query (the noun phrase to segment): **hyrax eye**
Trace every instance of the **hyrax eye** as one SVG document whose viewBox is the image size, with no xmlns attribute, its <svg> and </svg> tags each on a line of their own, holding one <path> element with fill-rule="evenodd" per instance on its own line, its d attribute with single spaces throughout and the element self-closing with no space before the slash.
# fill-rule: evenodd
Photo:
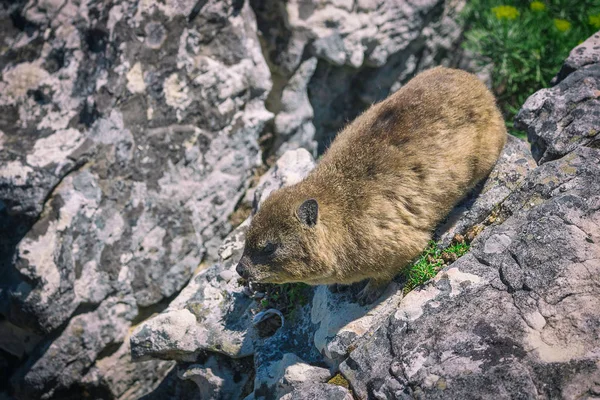
<svg viewBox="0 0 600 400">
<path fill-rule="evenodd" d="M 267 242 L 262 250 L 262 251 L 265 255 L 269 255 L 274 253 L 276 249 L 277 246 L 273 243 L 271 242 Z"/>
</svg>

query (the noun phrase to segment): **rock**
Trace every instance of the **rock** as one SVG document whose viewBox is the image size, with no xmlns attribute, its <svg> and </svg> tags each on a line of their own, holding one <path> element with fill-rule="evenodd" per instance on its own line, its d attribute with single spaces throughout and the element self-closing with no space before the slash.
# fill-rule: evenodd
<svg viewBox="0 0 600 400">
<path fill-rule="evenodd" d="M 338 54 L 342 49 L 346 54 L 345 60 L 347 65 L 356 68 L 366 65 L 377 67 L 383 66 L 391 56 L 408 47 L 409 43 L 419 36 L 418 28 L 443 8 L 443 3 L 433 0 L 411 4 L 400 2 L 380 2 L 364 7 L 354 8 L 351 2 L 333 2 L 321 5 L 312 5 L 297 1 L 292 1 L 286 4 L 286 10 L 289 25 L 293 31 L 304 32 L 304 37 L 307 41 L 313 38 L 327 38 L 329 45 L 324 46 L 323 40 L 317 44 L 316 49 L 326 53 L 329 59 L 342 60 Z"/>
<path fill-rule="evenodd" d="M 458 14 L 466 2 L 433 0 L 415 2 L 393 1 L 363 1 L 355 5 L 350 1 L 315 2 L 289 1 L 284 4 L 275 0 L 264 1 L 252 0 L 252 5 L 256 13 L 268 60 L 272 66 L 274 89 L 268 99 L 268 108 L 279 116 L 280 110 L 288 120 L 288 112 L 282 109 L 284 95 L 298 86 L 295 82 L 299 72 L 304 76 L 305 63 L 314 58 L 318 61 L 315 70 L 308 76 L 305 93 L 314 112 L 297 133 L 303 140 L 293 139 L 291 149 L 298 145 L 312 151 L 313 141 L 318 142 L 318 154 L 322 153 L 341 128 L 373 103 L 384 99 L 390 92 L 398 89 L 417 72 L 439 64 L 459 65 L 463 53 L 457 50 L 463 28 L 458 22 Z M 279 155 L 278 149 L 289 135 L 288 131 L 275 128 L 272 132 L 275 136 L 271 152 Z"/>
<path fill-rule="evenodd" d="M 594 333 L 598 328 L 600 313 L 593 305 L 600 292 L 592 277 L 600 273 L 600 265 L 593 254 L 599 254 L 600 216 L 597 211 L 600 168 L 598 150 L 580 147 L 562 159 L 547 163 L 531 172 L 520 187 L 502 205 L 506 220 L 502 224 L 488 227 L 475 241 L 469 254 L 446 268 L 427 287 L 407 294 L 396 312 L 364 346 L 356 350 L 339 367 L 360 398 L 423 396 L 429 398 L 462 398 L 466 396 L 510 398 L 518 395 L 551 397 L 564 396 L 566 388 L 583 397 L 598 374 L 598 352 L 600 342 Z M 518 274 L 505 274 L 507 264 Z"/>
<path fill-rule="evenodd" d="M 538 91 L 528 99 L 519 112 L 515 119 L 515 126 L 519 129 L 526 131 L 531 144 L 533 157 L 540 164 L 562 157 L 580 146 L 598 146 L 598 134 L 600 130 L 600 111 L 598 107 L 600 92 L 600 63 L 586 65 L 568 75 L 554 87 Z"/>
<path fill-rule="evenodd" d="M 283 90 L 281 97 L 281 108 L 275 119 L 274 124 L 276 139 L 274 146 L 277 150 L 276 155 L 283 155 L 285 151 L 299 148 L 305 148 L 314 156 L 316 156 L 317 144 L 313 139 L 315 131 L 314 127 L 311 122 L 314 115 L 307 93 L 307 85 L 315 70 L 317 65 L 317 59 L 313 57 L 306 61 L 301 65 Z"/>
<path fill-rule="evenodd" d="M 321 399 L 342 400 L 352 400 L 353 398 L 351 393 L 346 389 L 340 386 L 322 383 L 309 383 L 311 384 L 306 384 L 297 388 L 292 392 L 281 397 L 281 400 L 317 400 Z"/>
<path fill-rule="evenodd" d="M 267 398 L 280 398 L 285 395 L 292 392 L 297 388 L 302 387 L 304 383 L 316 384 L 319 383 L 325 383 L 331 375 L 328 369 L 312 366 L 306 363 L 296 355 L 291 353 L 285 353 L 281 360 L 270 363 L 266 368 L 258 370 L 263 373 L 257 374 L 254 383 L 255 390 L 254 395 L 254 399 Z"/>
<path fill-rule="evenodd" d="M 325 358 L 325 362 L 335 367 L 346 358 L 351 349 L 357 347 L 363 337 L 367 337 L 378 328 L 380 323 L 396 309 L 402 298 L 402 292 L 396 284 L 392 283 L 376 303 L 362 307 L 351 298 L 353 293 L 351 289 L 343 293 L 331 293 L 327 286 L 320 286 L 316 289 L 311 308 L 311 321 L 317 328 L 314 334 L 314 345 Z"/>
<path fill-rule="evenodd" d="M 55 340 L 47 339 L 43 346 L 38 347 L 36 351 L 40 353 L 38 357 L 33 357 L 13 375 L 11 382 L 20 398 L 39 398 L 43 393 L 47 398 L 59 397 L 74 385 L 79 385 L 83 377 L 101 354 L 103 350 L 112 345 L 116 345 L 124 341 L 131 320 L 135 317 L 137 310 L 135 300 L 131 293 L 122 293 L 121 295 L 112 297 L 102 302 L 96 310 L 72 318 L 61 334 Z"/>
<path fill-rule="evenodd" d="M 128 335 L 123 342 L 113 354 L 103 354 L 96 362 L 83 378 L 82 383 L 88 387 L 104 387 L 108 389 L 109 397 L 125 400 L 135 400 L 140 398 L 158 386 L 174 367 L 176 362 L 170 361 L 151 360 L 135 363 L 131 361 L 131 352 Z M 114 348 L 108 348 L 112 351 Z"/>
<path fill-rule="evenodd" d="M 558 83 L 571 73 L 589 64 L 600 63 L 600 52 L 598 52 L 598 48 L 600 45 L 600 32 L 598 32 L 576 47 L 570 52 L 569 56 L 565 61 L 561 69 L 553 81 L 554 84 Z"/>
<path fill-rule="evenodd" d="M 10 35 L 4 36 L 0 59 L 0 261 L 2 268 L 0 311 L 7 321 L 32 335 L 44 335 L 37 348 L 15 348 L 25 360 L 11 381 L 15 395 L 21 398 L 80 396 L 85 390 L 96 391 L 103 397 L 138 398 L 155 389 L 174 363 L 153 360 L 133 365 L 129 356 L 128 330 L 153 312 L 164 308 L 188 282 L 202 261 L 215 263 L 221 241 L 232 229 L 228 219 L 249 185 L 253 169 L 260 164 L 259 135 L 273 116 L 263 105 L 272 86 L 269 72 L 258 41 L 254 16 L 248 4 L 229 1 L 207 1 L 194 12 L 195 1 L 164 4 L 127 1 L 106 5 L 84 5 L 72 0 L 61 2 L 33 0 L 1 9 L 0 18 Z M 53 360 L 48 350 L 63 346 L 69 348 Z M 121 311 L 126 294 L 128 311 Z M 74 325 L 90 328 L 72 330 Z"/>
<path fill-rule="evenodd" d="M 173 368 L 157 387 L 149 393 L 139 398 L 141 400 L 155 400 L 170 399 L 193 400 L 202 400 L 196 383 L 191 380 L 183 380 L 178 376 L 179 372 L 177 368 Z"/>
<path fill-rule="evenodd" d="M 27 354 L 31 353 L 35 347 L 40 341 L 42 337 L 12 324 L 5 320 L 0 320 L 0 349 L 18 358 L 22 358 Z"/>
<path fill-rule="evenodd" d="M 331 375 L 328 369 L 313 366 L 300 362 L 296 362 L 286 368 L 281 383 L 284 387 L 289 385 L 292 388 L 306 382 L 325 382 Z"/>
<path fill-rule="evenodd" d="M 238 360 L 233 360 L 214 354 L 201 364 L 192 364 L 179 374 L 181 378 L 191 380 L 198 386 L 199 395 L 201 399 L 234 399 L 241 398 L 249 382 L 249 372 L 251 369 L 251 361 L 247 360 L 242 361 Z"/>
<path fill-rule="evenodd" d="M 316 39 L 312 44 L 314 54 L 318 57 L 336 66 L 341 66 L 345 64 L 347 56 L 342 36 L 336 32 L 329 36 Z"/>
<path fill-rule="evenodd" d="M 236 276 L 233 271 L 228 270 L 224 270 L 219 274 L 219 278 L 227 282 L 231 281 L 232 279 L 236 278 Z"/>
<path fill-rule="evenodd" d="M 138 326 L 131 337 L 132 353 L 136 359 L 158 358 L 185 361 L 193 361 L 201 351 L 210 351 L 219 353 L 235 358 L 243 358 L 253 354 L 257 338 L 251 322 L 258 305 L 243 292 L 243 287 L 239 285 L 237 279 L 226 280 L 222 278 L 223 274 L 237 276 L 235 268 L 243 250 L 245 231 L 249 224 L 248 220 L 230 234 L 224 243 L 220 251 L 222 258 L 220 262 L 199 272 L 173 301 L 164 312 Z M 303 177 L 314 165 L 310 155 L 304 148 L 292 151 L 288 151 L 259 183 L 254 193 L 257 204 L 276 188 L 295 183 Z"/>
<path fill-rule="evenodd" d="M 294 151 L 288 151 L 281 156 L 270 170 L 261 177 L 256 187 L 248 191 L 245 198 L 246 202 L 253 204 L 253 213 L 256 213 L 260 205 L 273 191 L 286 186 L 292 185 L 300 181 L 314 168 L 315 164 L 314 159 L 308 151 L 301 149 Z"/>
<path fill-rule="evenodd" d="M 131 344 L 133 358 L 137 360 L 144 360 L 149 351 L 154 358 L 179 360 L 186 361 L 195 361 L 198 355 L 199 349 L 202 343 L 208 340 L 208 333 L 204 330 L 198 329 L 197 324 L 197 317 L 187 309 L 184 309 L 157 315 L 149 322 L 145 323 L 135 331 L 130 340 Z"/>
<path fill-rule="evenodd" d="M 233 275 L 243 248 L 245 231 L 249 224 L 248 220 L 231 233 L 222 245 L 220 262 L 199 272 L 173 301 L 164 312 L 142 323 L 133 333 L 131 339 L 132 354 L 135 359 L 142 360 L 153 358 L 192 362 L 207 352 L 211 355 L 207 361 L 194 364 L 179 374 L 182 379 L 190 379 L 198 384 L 202 393 L 210 393 L 219 398 L 231 398 L 237 396 L 246 385 L 232 380 L 232 376 L 241 377 L 242 381 L 249 379 L 249 371 L 235 372 L 234 367 L 238 361 L 228 361 L 228 357 L 238 360 L 254 355 L 256 372 L 255 387 L 263 387 L 262 380 L 270 381 L 266 376 L 274 374 L 273 368 L 279 371 L 277 379 L 265 387 L 266 393 L 271 393 L 273 385 L 279 385 L 279 391 L 287 392 L 304 378 L 309 379 L 329 371 L 301 364 L 302 371 L 289 370 L 285 379 L 286 367 L 297 362 L 290 354 L 281 365 L 281 354 L 292 341 L 298 343 L 298 339 L 290 340 L 288 330 L 298 334 L 298 329 L 293 327 L 285 329 L 276 336 L 263 343 L 252 326 L 252 318 L 259 308 L 258 304 L 246 295 L 235 278 L 229 280 L 223 279 L 224 272 Z M 306 175 L 315 164 L 307 150 L 299 149 L 286 152 L 271 170 L 263 176 L 254 192 L 255 204 L 259 204 L 273 190 L 296 182 Z M 308 334 L 300 330 L 299 337 L 304 338 Z M 217 369 L 213 364 L 219 360 Z"/>
</svg>

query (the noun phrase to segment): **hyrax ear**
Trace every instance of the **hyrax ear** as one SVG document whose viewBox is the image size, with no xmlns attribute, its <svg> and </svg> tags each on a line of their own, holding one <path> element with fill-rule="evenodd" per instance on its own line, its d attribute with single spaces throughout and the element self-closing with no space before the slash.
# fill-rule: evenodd
<svg viewBox="0 0 600 400">
<path fill-rule="evenodd" d="M 297 211 L 297 216 L 300 222 L 310 227 L 316 226 L 318 215 L 318 202 L 314 199 L 308 199 L 302 203 L 299 207 Z"/>
</svg>

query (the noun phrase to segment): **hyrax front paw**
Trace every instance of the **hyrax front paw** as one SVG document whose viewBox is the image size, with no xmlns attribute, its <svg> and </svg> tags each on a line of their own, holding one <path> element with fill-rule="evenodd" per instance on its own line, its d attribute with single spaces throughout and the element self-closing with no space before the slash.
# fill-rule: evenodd
<svg viewBox="0 0 600 400">
<path fill-rule="evenodd" d="M 389 281 L 382 281 L 370 279 L 366 286 L 356 295 L 356 299 L 361 306 L 374 303 L 383 293 L 387 287 Z"/>
</svg>

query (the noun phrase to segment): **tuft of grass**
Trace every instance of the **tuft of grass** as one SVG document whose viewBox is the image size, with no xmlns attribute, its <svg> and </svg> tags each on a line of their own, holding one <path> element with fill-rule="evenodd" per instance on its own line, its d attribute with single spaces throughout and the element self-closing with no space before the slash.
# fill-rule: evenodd
<svg viewBox="0 0 600 400">
<path fill-rule="evenodd" d="M 454 241 L 450 246 L 445 249 L 439 249 L 435 241 L 430 241 L 427 247 L 416 261 L 404 273 L 406 281 L 403 291 L 406 294 L 415 288 L 425 283 L 431 279 L 447 264 L 455 261 L 463 255 L 469 250 L 470 246 L 465 240 L 460 241 Z"/>
<path fill-rule="evenodd" d="M 293 319 L 296 310 L 307 304 L 310 299 L 311 288 L 309 285 L 302 283 L 286 283 L 288 284 L 274 285 L 270 285 L 266 286 L 265 297 L 260 302 L 261 307 L 264 309 L 274 308 L 279 310 L 288 318 Z"/>
<path fill-rule="evenodd" d="M 463 14 L 468 29 L 465 33 L 464 47 L 474 53 L 481 67 L 492 62 L 492 86 L 504 115 L 509 132 L 516 136 L 523 137 L 524 133 L 516 130 L 513 125 L 514 117 L 526 99 L 537 90 L 549 86 L 551 80 L 559 71 L 570 50 L 600 29 L 600 0 L 553 0 L 537 1 L 515 0 L 473 0 L 468 2 Z"/>
</svg>

